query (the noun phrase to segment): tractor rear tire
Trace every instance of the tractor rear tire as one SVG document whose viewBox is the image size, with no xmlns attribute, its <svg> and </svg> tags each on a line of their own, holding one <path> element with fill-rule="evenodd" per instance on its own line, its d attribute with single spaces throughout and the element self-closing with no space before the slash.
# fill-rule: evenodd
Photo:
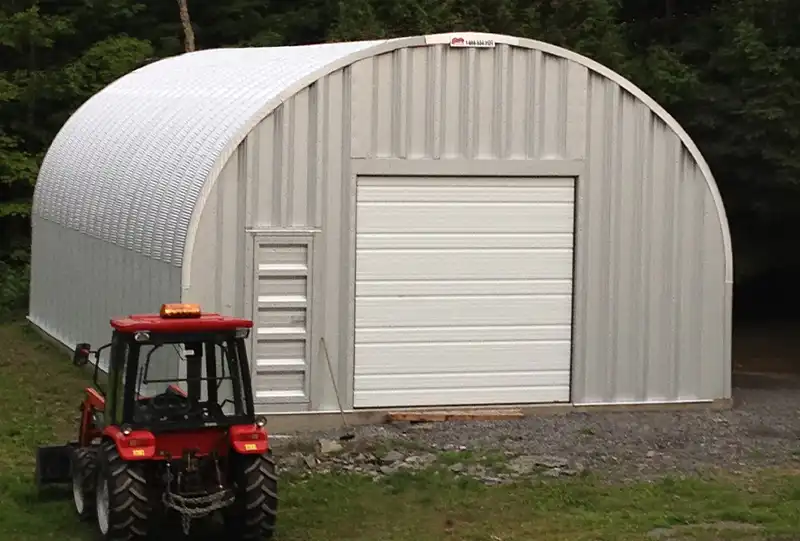
<svg viewBox="0 0 800 541">
<path fill-rule="evenodd" d="M 95 509 L 94 501 L 95 497 L 95 486 L 97 475 L 97 465 L 95 449 L 83 447 L 77 447 L 72 450 L 71 457 L 71 463 L 72 485 L 74 509 L 81 520 L 86 520 L 90 518 L 94 515 Z"/>
<path fill-rule="evenodd" d="M 103 442 L 98 457 L 99 468 L 96 489 L 96 505 L 97 521 L 101 536 L 106 541 L 115 541 L 143 539 L 147 537 L 151 508 L 146 478 L 141 463 L 124 461 L 120 456 L 113 442 Z"/>
<path fill-rule="evenodd" d="M 274 536 L 278 504 L 277 489 L 278 481 L 275 462 L 270 451 L 261 455 L 234 455 L 234 477 L 237 492 L 236 501 L 227 517 L 228 531 L 235 539 L 243 541 L 266 541 Z"/>
</svg>

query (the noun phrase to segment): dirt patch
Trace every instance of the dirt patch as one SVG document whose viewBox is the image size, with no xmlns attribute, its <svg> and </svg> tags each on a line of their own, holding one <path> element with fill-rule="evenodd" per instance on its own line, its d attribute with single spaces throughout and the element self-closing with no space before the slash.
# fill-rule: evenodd
<svg viewBox="0 0 800 541">
<path fill-rule="evenodd" d="M 741 371 L 733 373 L 732 380 L 733 387 L 739 389 L 747 389 L 800 390 L 800 376 L 791 374 L 752 372 L 744 372 Z"/>
<path fill-rule="evenodd" d="M 355 440 L 342 444 L 342 455 L 331 453 L 332 458 L 319 461 L 304 460 L 303 446 L 292 441 L 290 453 L 301 467 L 303 461 L 312 469 L 324 468 L 371 471 L 398 464 L 405 468 L 427 462 L 430 454 L 450 457 L 457 468 L 469 469 L 471 457 L 500 453 L 511 478 L 515 467 L 542 462 L 542 457 L 548 457 L 547 467 L 535 467 L 536 472 L 556 476 L 588 472 L 607 478 L 626 481 L 653 479 L 666 475 L 681 476 L 717 470 L 736 474 L 763 468 L 800 466 L 800 392 L 789 390 L 736 389 L 736 408 L 722 411 L 645 411 L 577 413 L 554 416 L 530 417 L 521 420 L 378 425 L 357 427 Z M 493 464 L 478 472 L 481 477 L 500 477 L 501 471 Z M 384 454 L 393 451 L 404 456 L 387 466 Z M 336 438 L 330 434 L 304 434 L 301 438 Z"/>
</svg>

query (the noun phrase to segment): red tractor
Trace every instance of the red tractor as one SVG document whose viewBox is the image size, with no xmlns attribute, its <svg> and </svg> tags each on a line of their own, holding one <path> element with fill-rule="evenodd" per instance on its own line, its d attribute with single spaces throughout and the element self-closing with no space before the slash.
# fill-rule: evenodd
<svg viewBox="0 0 800 541">
<path fill-rule="evenodd" d="M 187 534 L 192 520 L 221 514 L 226 528 L 226 539 L 266 540 L 272 537 L 277 512 L 277 477 L 263 418 L 256 418 L 245 341 L 252 327 L 252 321 L 202 312 L 197 305 L 165 304 L 158 315 L 135 315 L 110 321 L 113 331 L 111 342 L 93 352 L 88 344 L 77 345 L 72 362 L 79 367 L 87 364 L 94 355 L 94 387 L 88 387 L 82 403 L 78 441 L 62 446 L 38 448 L 36 469 L 37 485 L 71 482 L 75 511 L 83 519 L 94 517 L 103 540 L 145 539 L 158 520 L 178 516 Z M 100 351 L 109 348 L 106 383 L 99 385 Z M 177 366 L 166 366 L 164 352 L 174 354 Z"/>
</svg>

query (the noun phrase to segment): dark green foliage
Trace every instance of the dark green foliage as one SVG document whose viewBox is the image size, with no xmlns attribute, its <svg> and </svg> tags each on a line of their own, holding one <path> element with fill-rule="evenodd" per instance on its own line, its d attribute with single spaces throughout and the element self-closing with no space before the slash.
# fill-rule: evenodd
<svg viewBox="0 0 800 541">
<path fill-rule="evenodd" d="M 464 0 L 227 0 L 188 0 L 198 47 L 291 45 L 326 41 L 369 39 L 458 30 L 488 31 L 530 37 L 568 47 L 620 71 L 662 103 L 685 127 L 706 156 L 718 180 L 732 224 L 736 254 L 737 281 L 741 283 L 770 271 L 800 268 L 795 242 L 800 204 L 800 18 L 795 0 Z M 95 92 L 122 75 L 153 60 L 183 52 L 182 31 L 176 2 L 157 0 L 7 0 L 0 4 L 0 223 L 0 308 L 25 308 L 27 293 L 30 201 L 39 165 L 51 140 L 72 112 Z"/>
</svg>

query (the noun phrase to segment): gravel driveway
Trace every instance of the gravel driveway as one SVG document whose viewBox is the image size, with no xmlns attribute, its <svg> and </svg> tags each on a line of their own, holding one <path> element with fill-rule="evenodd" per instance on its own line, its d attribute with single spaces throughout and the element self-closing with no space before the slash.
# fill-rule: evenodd
<svg viewBox="0 0 800 541">
<path fill-rule="evenodd" d="M 589 413 L 575 413 L 502 421 L 399 424 L 357 427 L 355 439 L 338 449 L 334 433 L 307 435 L 298 440 L 275 439 L 275 451 L 287 468 L 355 470 L 373 474 L 388 473 L 399 466 L 420 467 L 440 457 L 442 451 L 465 451 L 480 455 L 500 451 L 516 470 L 525 470 L 525 463 L 541 466 L 556 474 L 587 470 L 613 478 L 645 478 L 666 473 L 691 473 L 715 466 L 732 472 L 759 467 L 782 465 L 800 465 L 800 389 L 736 389 L 734 409 L 725 411 L 696 411 Z M 317 452 L 312 454 L 307 445 L 316 440 Z M 480 466 L 479 476 L 494 476 Z M 464 465 L 456 463 L 453 471 L 464 471 Z M 397 450 L 389 458 L 385 456 L 387 449 Z"/>
</svg>

